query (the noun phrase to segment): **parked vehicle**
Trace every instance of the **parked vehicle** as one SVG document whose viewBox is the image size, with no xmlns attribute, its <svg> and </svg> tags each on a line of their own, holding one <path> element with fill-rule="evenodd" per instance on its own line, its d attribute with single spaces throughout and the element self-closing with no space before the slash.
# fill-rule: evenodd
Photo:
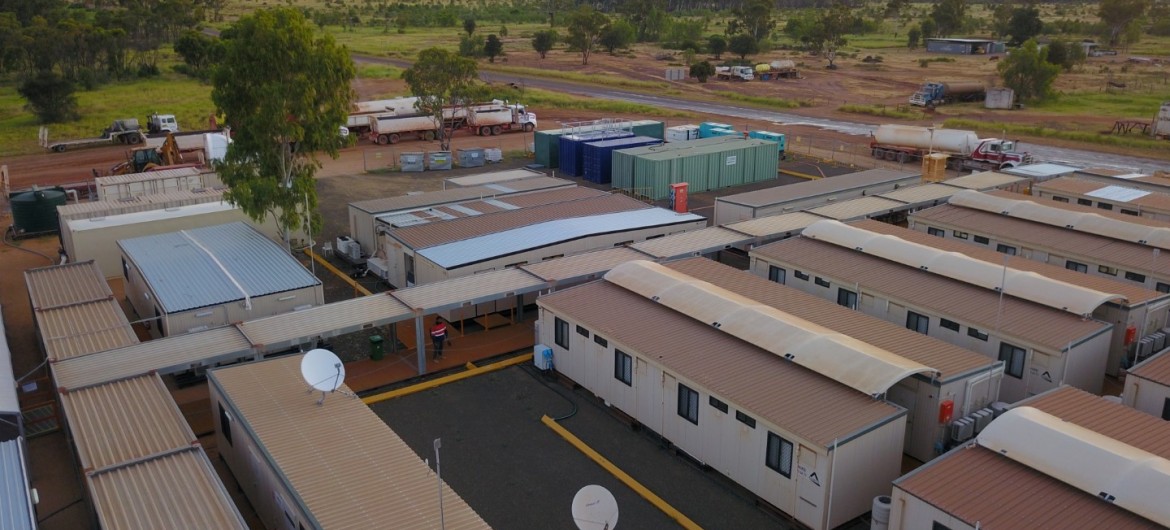
<svg viewBox="0 0 1170 530">
<path fill-rule="evenodd" d="M 765 81 L 799 77 L 799 73 L 793 60 L 777 60 L 770 63 L 759 64 L 755 66 L 755 74 L 760 80 Z"/>
<path fill-rule="evenodd" d="M 716 78 L 720 80 L 733 80 L 750 81 L 755 78 L 755 70 L 750 66 L 721 66 L 716 68 Z"/>
<path fill-rule="evenodd" d="M 1015 152 L 1015 141 L 993 138 L 980 139 L 975 132 L 955 129 L 931 129 L 925 127 L 887 124 L 879 126 L 875 132 L 870 146 L 873 158 L 904 162 L 918 159 L 930 153 L 943 153 L 949 155 L 948 166 L 984 170 L 992 170 L 1033 163 L 1033 158 L 1028 152 Z"/>
<path fill-rule="evenodd" d="M 982 82 L 936 82 L 932 81 L 926 83 L 909 98 L 909 103 L 917 106 L 934 107 L 939 105 L 960 102 L 966 102 L 983 101 L 986 96 L 986 88 Z"/>
<path fill-rule="evenodd" d="M 369 132 L 370 126 L 370 117 L 385 115 L 396 115 L 396 116 L 417 114 L 418 112 L 415 106 L 417 100 L 416 96 L 400 98 L 367 101 L 354 103 L 352 111 L 348 116 L 346 126 L 349 130 L 361 135 Z"/>
<path fill-rule="evenodd" d="M 147 129 L 149 134 L 176 133 L 181 132 L 174 114 L 161 114 L 153 113 L 147 117 Z"/>
<path fill-rule="evenodd" d="M 488 106 L 473 106 L 467 110 L 467 128 L 481 136 L 498 135 L 505 131 L 533 131 L 537 126 L 537 118 L 535 113 L 528 112 L 524 106 L 519 104 L 495 104 Z"/>
<path fill-rule="evenodd" d="M 417 114 L 403 116 L 391 115 L 372 116 L 368 118 L 369 128 L 368 137 L 370 141 L 384 145 L 398 143 L 405 135 L 411 135 L 424 140 L 434 140 L 440 127 L 439 123 L 433 116 Z"/>
<path fill-rule="evenodd" d="M 115 144 L 128 144 L 135 145 L 145 142 L 145 137 L 137 119 L 131 118 L 127 119 L 115 120 L 111 126 L 105 129 L 100 137 L 56 142 L 48 142 L 47 128 L 41 127 L 40 140 L 41 146 L 54 152 L 63 152 L 69 149 L 73 149 Z"/>
</svg>

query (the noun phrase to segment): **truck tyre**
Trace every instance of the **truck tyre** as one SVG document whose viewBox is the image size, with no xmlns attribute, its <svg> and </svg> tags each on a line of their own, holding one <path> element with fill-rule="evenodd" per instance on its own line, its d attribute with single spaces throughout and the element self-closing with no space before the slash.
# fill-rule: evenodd
<svg viewBox="0 0 1170 530">
<path fill-rule="evenodd" d="M 140 135 L 134 134 L 135 135 L 130 135 L 128 138 L 128 142 L 133 145 L 136 144 L 140 143 L 141 139 L 142 139 Z"/>
<path fill-rule="evenodd" d="M 523 127 L 523 131 L 526 132 L 530 132 L 534 129 L 534 125 L 531 123 L 525 123 Z"/>
<path fill-rule="evenodd" d="M 481 136 L 486 136 L 490 135 L 491 130 L 488 126 L 484 126 L 479 128 L 478 134 Z"/>
<path fill-rule="evenodd" d="M 880 148 L 873 148 L 872 151 L 872 157 L 879 160 L 883 158 L 884 156 L 884 150 Z"/>
<path fill-rule="evenodd" d="M 899 152 L 897 155 L 896 159 L 899 163 L 903 164 L 907 162 L 907 154 L 903 152 Z"/>
<path fill-rule="evenodd" d="M 392 144 L 397 144 L 400 140 L 400 135 L 396 133 L 394 133 L 389 135 L 389 143 Z"/>
<path fill-rule="evenodd" d="M 497 125 L 491 127 L 491 132 L 492 136 L 501 134 L 502 130 L 501 126 Z"/>
<path fill-rule="evenodd" d="M 885 160 L 890 161 L 894 161 L 898 153 L 894 151 L 890 150 L 885 152 L 884 155 Z"/>
<path fill-rule="evenodd" d="M 62 144 L 58 144 L 60 145 L 55 145 L 51 147 L 52 151 L 60 153 L 61 152 L 65 152 L 66 148 L 66 145 Z"/>
<path fill-rule="evenodd" d="M 425 141 L 431 141 L 435 139 L 436 137 L 436 132 L 434 131 L 426 131 L 423 136 Z"/>
<path fill-rule="evenodd" d="M 380 134 L 377 138 L 377 143 L 381 145 L 385 145 L 389 143 L 389 138 L 388 136 L 384 134 Z"/>
</svg>

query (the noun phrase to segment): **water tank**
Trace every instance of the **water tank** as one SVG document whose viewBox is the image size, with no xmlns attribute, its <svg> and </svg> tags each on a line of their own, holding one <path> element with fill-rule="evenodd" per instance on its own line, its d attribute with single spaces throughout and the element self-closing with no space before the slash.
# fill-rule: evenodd
<svg viewBox="0 0 1170 530">
<path fill-rule="evenodd" d="M 886 495 L 874 497 L 872 508 L 872 513 L 870 530 L 887 530 L 891 511 L 891 498 Z"/>
<path fill-rule="evenodd" d="M 60 189 L 44 189 L 21 193 L 11 198 L 10 202 L 13 216 L 13 226 L 16 234 L 56 232 L 59 228 L 57 206 L 66 204 L 66 194 Z"/>
</svg>

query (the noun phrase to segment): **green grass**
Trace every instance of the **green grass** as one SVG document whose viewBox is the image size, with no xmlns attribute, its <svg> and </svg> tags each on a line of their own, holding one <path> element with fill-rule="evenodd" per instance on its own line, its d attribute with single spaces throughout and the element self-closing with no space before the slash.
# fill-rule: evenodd
<svg viewBox="0 0 1170 530">
<path fill-rule="evenodd" d="M 712 92 L 721 98 L 726 100 L 750 104 L 762 107 L 784 109 L 790 109 L 814 106 L 812 102 L 805 100 L 795 100 L 762 96 L 747 95 L 734 92 L 716 90 Z"/>
<path fill-rule="evenodd" d="M 372 64 L 366 63 L 356 64 L 356 73 L 358 78 L 379 79 L 401 79 L 403 69 L 392 66 Z"/>
<path fill-rule="evenodd" d="M 596 74 L 587 74 L 576 72 L 526 67 L 496 65 L 481 63 L 478 69 L 485 71 L 508 73 L 525 76 L 554 79 L 560 79 L 579 83 L 647 90 L 662 90 L 669 87 L 669 83 L 637 80 L 620 77 L 600 76 Z"/>
<path fill-rule="evenodd" d="M 1167 92 L 1159 93 L 1152 91 L 1147 93 L 1117 93 L 1095 92 L 1065 93 L 1053 100 L 1030 106 L 1032 111 L 1050 114 L 1069 115 L 1101 115 L 1114 116 L 1120 119 L 1128 118 L 1137 119 L 1151 119 L 1163 101 L 1167 100 Z"/>
<path fill-rule="evenodd" d="M 923 118 L 925 114 L 920 111 L 904 110 L 901 108 L 893 108 L 882 105 L 864 105 L 848 104 L 840 106 L 837 110 L 842 112 L 892 118 L 914 120 Z"/>
<path fill-rule="evenodd" d="M 1049 138 L 1102 145 L 1157 151 L 1162 152 L 1166 151 L 1166 142 L 1130 136 L 1104 135 L 1096 132 L 1061 130 L 1041 126 L 1033 125 L 993 122 L 978 120 L 954 118 L 945 120 L 944 126 L 948 128 L 966 129 L 975 130 L 985 134 L 996 135 L 1005 134 L 1027 136 L 1035 138 Z"/>
</svg>

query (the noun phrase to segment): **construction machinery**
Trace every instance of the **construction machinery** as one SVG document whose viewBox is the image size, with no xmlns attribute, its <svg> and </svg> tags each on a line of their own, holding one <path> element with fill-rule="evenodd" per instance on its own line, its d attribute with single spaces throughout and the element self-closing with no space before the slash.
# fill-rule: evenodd
<svg viewBox="0 0 1170 530">
<path fill-rule="evenodd" d="M 162 145 L 158 147 L 144 147 L 133 149 L 127 152 L 127 161 L 118 164 L 111 168 L 109 175 L 115 175 L 147 172 L 165 169 L 173 169 L 185 167 L 202 167 L 202 162 L 185 162 L 182 152 L 173 133 L 168 133 Z"/>
</svg>

